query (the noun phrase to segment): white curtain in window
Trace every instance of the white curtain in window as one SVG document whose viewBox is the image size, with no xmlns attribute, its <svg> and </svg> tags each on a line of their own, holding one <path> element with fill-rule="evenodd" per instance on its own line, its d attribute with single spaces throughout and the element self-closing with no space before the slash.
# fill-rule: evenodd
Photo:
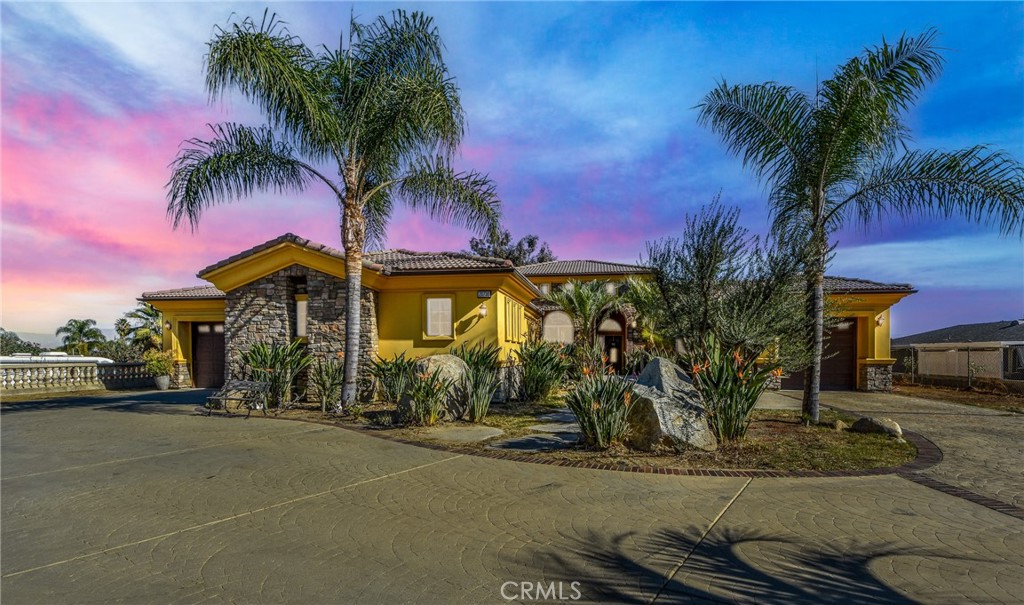
<svg viewBox="0 0 1024 605">
<path fill-rule="evenodd" d="M 427 298 L 427 336 L 452 336 L 453 323 L 452 320 L 452 302 L 450 298 Z"/>
<path fill-rule="evenodd" d="M 573 342 L 574 332 L 571 319 L 568 314 L 561 311 L 554 311 L 546 315 L 544 319 L 543 330 L 543 339 L 548 342 L 552 342 L 565 344 L 569 344 Z"/>
</svg>

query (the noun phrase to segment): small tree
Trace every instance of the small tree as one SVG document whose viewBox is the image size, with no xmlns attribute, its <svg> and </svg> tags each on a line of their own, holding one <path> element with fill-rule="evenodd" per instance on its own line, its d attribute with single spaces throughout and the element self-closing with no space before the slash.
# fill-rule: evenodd
<svg viewBox="0 0 1024 605">
<path fill-rule="evenodd" d="M 22 353 L 39 354 L 44 350 L 41 344 L 22 340 L 16 333 L 0 328 L 0 354 L 5 355 L 10 355 L 16 353 Z"/>
<path fill-rule="evenodd" d="M 520 266 L 557 260 L 546 242 L 541 243 L 540 248 L 536 249 L 540 238 L 536 235 L 529 234 L 512 243 L 509 230 L 498 229 L 490 232 L 486 238 L 471 238 L 469 244 L 472 253 L 482 256 L 511 260 L 515 266 Z"/>
<path fill-rule="evenodd" d="M 799 284 L 803 264 L 800 249 L 783 242 L 765 244 L 738 225 L 739 210 L 722 208 L 717 201 L 687 220 L 682 238 L 647 243 L 646 263 L 652 268 L 653 278 L 647 287 L 655 292 L 633 297 L 640 311 L 660 323 L 656 328 L 666 340 L 682 340 L 685 360 L 708 409 L 709 419 L 720 441 L 729 441 L 743 437 L 755 402 L 766 387 L 768 375 L 779 372 L 784 364 L 792 366 L 808 362 L 809 349 L 799 335 L 804 326 L 803 301 Z"/>
</svg>

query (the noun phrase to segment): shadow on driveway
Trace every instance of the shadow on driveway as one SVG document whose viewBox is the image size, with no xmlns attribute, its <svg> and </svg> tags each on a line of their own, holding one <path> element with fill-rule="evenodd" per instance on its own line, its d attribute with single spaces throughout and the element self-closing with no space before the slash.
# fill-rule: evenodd
<svg viewBox="0 0 1024 605">
<path fill-rule="evenodd" d="M 869 567 L 874 559 L 912 555 L 940 558 L 947 557 L 950 553 L 930 553 L 918 548 L 859 543 L 855 540 L 842 540 L 826 544 L 810 545 L 766 531 L 745 532 L 733 530 L 714 531 L 699 543 L 700 530 L 695 526 L 685 530 L 668 530 L 652 536 L 642 550 L 655 553 L 655 560 L 639 561 L 628 553 L 635 552 L 638 536 L 630 534 L 611 536 L 594 534 L 576 544 L 571 557 L 555 552 L 548 554 L 553 564 L 544 566 L 580 583 L 586 599 L 604 602 L 629 603 L 690 602 L 694 601 L 720 603 L 746 602 L 781 605 L 829 602 L 849 604 L 901 604 L 914 602 L 879 580 Z M 752 553 L 757 558 L 766 557 L 772 561 L 762 568 L 751 561 Z M 671 578 L 666 579 L 666 572 L 685 561 Z"/>
<path fill-rule="evenodd" d="M 120 394 L 107 392 L 93 395 L 81 395 L 3 404 L 0 409 L 3 414 L 30 411 L 55 410 L 67 408 L 94 408 L 99 411 L 128 412 L 148 414 L 172 414 L 191 413 L 194 407 L 203 403 L 215 391 L 207 389 L 185 389 L 162 391 L 139 391 Z"/>
</svg>

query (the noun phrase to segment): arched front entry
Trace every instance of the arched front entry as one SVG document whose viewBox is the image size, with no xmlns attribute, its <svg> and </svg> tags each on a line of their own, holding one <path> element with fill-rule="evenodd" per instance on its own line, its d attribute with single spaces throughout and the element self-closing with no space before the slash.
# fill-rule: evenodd
<svg viewBox="0 0 1024 605">
<path fill-rule="evenodd" d="M 626 321 L 621 313 L 615 312 L 600 323 L 598 329 L 598 343 L 608 360 L 608 364 L 615 368 L 616 372 L 621 373 L 625 363 L 626 333 Z"/>
</svg>

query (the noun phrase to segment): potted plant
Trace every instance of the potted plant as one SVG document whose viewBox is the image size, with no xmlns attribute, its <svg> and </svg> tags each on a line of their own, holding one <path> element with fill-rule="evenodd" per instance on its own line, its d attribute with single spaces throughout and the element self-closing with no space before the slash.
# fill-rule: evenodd
<svg viewBox="0 0 1024 605">
<path fill-rule="evenodd" d="M 168 390 L 170 382 L 170 375 L 173 369 L 173 353 L 169 351 L 165 352 L 155 350 L 151 350 L 144 354 L 145 367 L 147 372 L 154 377 L 158 390 Z"/>
</svg>

